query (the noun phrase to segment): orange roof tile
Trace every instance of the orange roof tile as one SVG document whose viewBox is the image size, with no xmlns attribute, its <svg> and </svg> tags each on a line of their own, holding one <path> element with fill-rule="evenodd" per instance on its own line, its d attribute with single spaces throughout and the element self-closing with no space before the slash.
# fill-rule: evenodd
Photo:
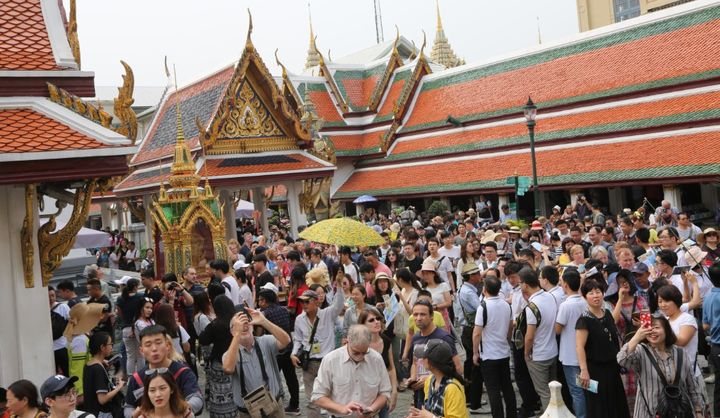
<svg viewBox="0 0 720 418">
<path fill-rule="evenodd" d="M 449 79 L 440 78 L 424 85 L 406 126 L 410 127 L 445 119 L 447 115 L 460 116 L 521 107 L 529 94 L 537 104 L 599 92 L 720 69 L 720 54 L 708 54 L 701 51 L 716 51 L 720 49 L 720 19 L 714 19 L 703 23 L 614 45 L 562 57 L 526 67 L 504 71 L 484 76 L 472 76 L 470 69 L 464 75 L 466 80 L 444 86 Z M 488 95 L 480 92 L 493 92 Z"/>
<path fill-rule="evenodd" d="M 308 92 L 310 99 L 314 105 L 317 113 L 319 117 L 326 122 L 333 122 L 344 121 L 337 109 L 328 91 L 323 89 L 323 91 L 310 91 Z"/>
<path fill-rule="evenodd" d="M 327 136 L 332 142 L 337 152 L 352 150 L 359 150 L 371 148 L 379 148 L 383 136 L 386 132 L 386 130 L 381 131 L 348 135 L 331 135 Z"/>
<path fill-rule="evenodd" d="M 399 98 L 405 84 L 406 80 L 405 78 L 398 80 L 394 80 L 390 87 L 389 91 L 381 107 L 378 111 L 378 117 L 386 116 L 392 114 L 395 106 Z"/>
<path fill-rule="evenodd" d="M 685 166 L 720 165 L 720 154 L 707 151 L 717 148 L 718 131 L 688 135 L 619 143 L 583 146 L 536 152 L 537 172 L 541 185 L 551 183 L 550 179 L 555 176 L 570 176 L 566 183 L 581 182 L 583 174 L 600 172 L 620 173 L 624 171 Z M 357 192 L 361 194 L 373 190 L 386 190 L 415 188 L 424 189 L 443 186 L 451 188 L 470 183 L 502 180 L 514 172 L 521 176 L 532 176 L 530 152 L 478 159 L 448 161 L 418 165 L 390 167 L 384 169 L 356 171 L 338 190 L 339 196 L 346 197 Z"/>
<path fill-rule="evenodd" d="M 1 0 L 0 5 L 0 70 L 59 70 L 64 69 L 57 66 L 45 23 L 41 7 L 40 0 Z"/>
<path fill-rule="evenodd" d="M 349 104 L 355 107 L 366 107 L 369 103 L 374 89 L 380 77 L 381 76 L 371 76 L 363 79 L 345 79 L 341 80 L 345 90 Z"/>
<path fill-rule="evenodd" d="M 287 172 L 312 169 L 325 170 L 329 169 L 322 164 L 306 156 L 299 154 L 289 154 L 287 155 L 257 156 L 248 155 L 241 157 L 230 157 L 222 159 L 211 159 L 207 160 L 204 166 L 198 170 L 198 172 L 211 178 L 221 176 L 259 175 L 260 176 L 268 173 Z"/>
<path fill-rule="evenodd" d="M 110 146 L 83 134 L 59 122 L 33 110 L 27 109 L 8 109 L 0 111 L 0 153 L 18 153 L 96 149 Z"/>
</svg>

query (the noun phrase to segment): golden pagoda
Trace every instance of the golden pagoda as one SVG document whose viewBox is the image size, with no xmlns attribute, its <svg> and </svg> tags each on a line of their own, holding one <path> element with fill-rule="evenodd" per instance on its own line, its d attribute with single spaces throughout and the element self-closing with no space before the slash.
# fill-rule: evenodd
<svg viewBox="0 0 720 418">
<path fill-rule="evenodd" d="M 310 30 L 310 34 L 309 47 L 307 53 L 307 57 L 304 69 L 306 70 L 310 68 L 318 66 L 320 63 L 320 54 L 317 49 L 315 37 L 313 29 L 311 17 L 309 22 Z"/>
<path fill-rule="evenodd" d="M 177 123 L 177 135 L 168 189 L 161 182 L 158 199 L 154 204 L 151 214 L 159 230 L 164 251 L 165 272 L 174 272 L 178 274 L 185 268 L 189 266 L 196 268 L 198 275 L 203 278 L 209 277 L 208 264 L 215 259 L 222 259 L 226 258 L 225 243 L 225 228 L 222 216 L 222 208 L 208 181 L 205 181 L 204 187 L 199 187 L 200 177 L 196 172 L 196 167 L 189 148 L 185 140 L 179 103 L 176 103 Z"/>
<path fill-rule="evenodd" d="M 439 0 L 436 4 L 437 22 L 436 33 L 432 49 L 430 54 L 432 61 L 442 65 L 447 68 L 450 68 L 465 64 L 464 60 L 456 56 L 445 34 L 442 24 L 439 7 Z"/>
</svg>

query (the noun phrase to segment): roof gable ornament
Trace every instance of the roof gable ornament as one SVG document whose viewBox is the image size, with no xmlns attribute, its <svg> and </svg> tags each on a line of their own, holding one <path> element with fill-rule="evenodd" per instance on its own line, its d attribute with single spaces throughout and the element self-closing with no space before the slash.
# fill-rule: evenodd
<svg viewBox="0 0 720 418">
<path fill-rule="evenodd" d="M 291 109 L 294 110 L 297 115 L 300 116 L 300 106 L 302 102 L 293 84 L 289 77 L 286 67 L 281 63 L 279 59 L 278 54 L 279 49 L 275 49 L 275 54 L 276 64 L 281 67 L 282 71 L 282 78 L 283 82 L 282 87 L 282 93 L 289 102 Z"/>
<path fill-rule="evenodd" d="M 399 29 L 396 24 L 396 38 L 393 45 L 388 63 L 380 82 L 376 86 L 372 94 L 369 107 L 369 111 L 376 112 L 379 106 L 384 93 L 389 84 L 391 78 L 395 70 L 403 65 L 403 61 L 398 50 L 398 45 L 400 37 Z"/>
<path fill-rule="evenodd" d="M 431 52 L 431 59 L 435 62 L 444 66 L 450 68 L 465 64 L 464 60 L 456 56 L 445 34 L 442 24 L 439 7 L 439 0 L 436 0 L 436 6 L 437 20 L 436 33 L 433 46 Z"/>
<path fill-rule="evenodd" d="M 311 14 L 310 8 L 310 4 L 308 2 L 308 9 L 309 23 L 310 35 L 309 44 L 306 61 L 304 69 L 306 70 L 313 67 L 320 65 L 320 54 L 317 48 L 316 43 L 316 37 L 313 30 Z"/>
<path fill-rule="evenodd" d="M 77 28 L 76 3 L 76 0 L 70 0 L 70 6 L 69 19 L 67 27 L 67 38 L 74 58 L 77 64 L 77 69 L 80 70 L 81 68 L 81 57 L 79 40 Z"/>
</svg>

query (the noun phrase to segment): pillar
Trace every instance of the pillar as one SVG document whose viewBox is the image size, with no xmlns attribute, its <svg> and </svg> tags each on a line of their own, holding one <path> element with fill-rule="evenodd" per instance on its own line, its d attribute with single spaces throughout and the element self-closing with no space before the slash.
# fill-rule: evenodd
<svg viewBox="0 0 720 418">
<path fill-rule="evenodd" d="M 142 197 L 145 220 L 144 224 L 145 224 L 144 236 L 146 248 L 155 248 L 154 237 L 154 221 L 151 214 L 153 204 L 151 195 L 145 195 Z"/>
<path fill-rule="evenodd" d="M 701 199 L 703 206 L 715 215 L 716 208 L 720 205 L 720 195 L 717 184 L 701 184 Z"/>
<path fill-rule="evenodd" d="M 574 208 L 577 203 L 578 199 L 580 195 L 583 195 L 583 192 L 580 190 L 570 190 L 570 203 Z"/>
<path fill-rule="evenodd" d="M 114 228 L 112 220 L 112 215 L 109 203 L 104 202 L 100 203 L 101 211 L 101 216 L 102 228 L 109 227 L 112 231 Z"/>
<path fill-rule="evenodd" d="M 682 209 L 681 194 L 678 186 L 674 184 L 669 185 L 663 185 L 663 196 L 664 194 L 663 200 L 667 200 L 671 203 L 671 207 L 676 208 L 681 211 Z"/>
<path fill-rule="evenodd" d="M 615 214 L 621 213 L 625 206 L 625 194 L 623 189 L 619 187 L 608 188 L 609 202 L 609 209 L 610 213 Z"/>
<path fill-rule="evenodd" d="M 510 201 L 510 197 L 508 193 L 499 193 L 498 196 L 498 211 L 504 205 L 508 205 L 509 207 Z"/>
<path fill-rule="evenodd" d="M 533 193 L 539 193 L 538 201 L 539 203 L 541 216 L 547 216 L 551 211 L 548 206 L 546 196 L 547 198 L 547 193 L 541 190 L 536 190 L 538 191 L 533 191 Z"/>
<path fill-rule="evenodd" d="M 363 214 L 364 210 L 364 205 L 360 203 L 356 204 L 355 203 L 356 215 L 356 216 L 360 217 Z"/>
<path fill-rule="evenodd" d="M 267 209 L 265 205 L 264 198 L 264 187 L 260 186 L 261 187 L 254 187 L 252 190 L 252 199 L 254 206 L 255 211 L 259 211 L 260 215 L 259 217 L 260 227 L 260 231 L 267 237 L 269 237 L 269 228 L 267 214 Z"/>
<path fill-rule="evenodd" d="M 291 181 L 285 185 L 287 192 L 287 199 L 288 215 L 290 222 L 290 235 L 296 240 L 298 236 L 298 227 L 307 225 L 307 218 L 300 208 L 299 196 L 302 190 L 302 185 L 301 181 Z"/>
<path fill-rule="evenodd" d="M 37 200 L 33 198 L 34 227 L 31 233 L 34 251 L 33 262 L 34 288 L 24 288 L 23 257 L 21 246 L 21 230 L 25 214 L 25 187 L 15 186 L 0 186 L 0 251 L 4 256 L 0 268 L 0 319 L 0 336 L 0 386 L 6 387 L 11 383 L 22 378 L 31 380 L 38 385 L 54 372 L 54 364 L 47 288 L 42 287 L 37 238 L 39 219 L 37 209 Z"/>
<path fill-rule="evenodd" d="M 224 205 L 222 215 L 225 226 L 225 240 L 228 241 L 232 239 L 237 239 L 236 222 L 236 211 L 234 203 L 234 199 L 232 191 L 223 189 L 219 193 L 219 198 L 221 205 Z"/>
</svg>

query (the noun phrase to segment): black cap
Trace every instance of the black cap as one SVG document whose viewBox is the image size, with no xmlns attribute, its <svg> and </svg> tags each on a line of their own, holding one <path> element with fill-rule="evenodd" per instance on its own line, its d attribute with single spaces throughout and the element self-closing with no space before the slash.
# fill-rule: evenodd
<svg viewBox="0 0 720 418">
<path fill-rule="evenodd" d="M 61 375 L 56 375 L 49 378 L 41 385 L 40 390 L 40 394 L 43 401 L 47 398 L 64 391 L 68 386 L 74 384 L 78 380 L 78 376 L 73 376 L 69 378 L 65 376 Z"/>
<path fill-rule="evenodd" d="M 450 346 L 444 341 L 440 339 L 431 339 L 425 344 L 416 346 L 413 353 L 417 358 L 424 358 L 436 364 L 443 364 L 452 361 L 452 351 Z"/>
</svg>

